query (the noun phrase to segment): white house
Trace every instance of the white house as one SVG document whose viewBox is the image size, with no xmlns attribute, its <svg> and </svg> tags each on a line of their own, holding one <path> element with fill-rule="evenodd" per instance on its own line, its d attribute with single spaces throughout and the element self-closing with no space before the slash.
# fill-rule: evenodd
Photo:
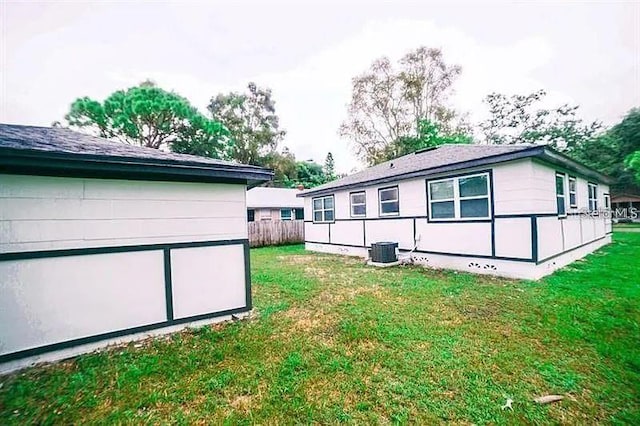
<svg viewBox="0 0 640 426">
<path fill-rule="evenodd" d="M 112 343 L 175 330 L 190 325 L 219 321 L 252 309 L 247 232 L 246 188 L 271 179 L 272 172 L 262 168 L 120 144 L 62 129 L 1 124 L 0 129 L 0 371 L 9 371 L 37 361 L 60 359 Z"/>
<path fill-rule="evenodd" d="M 304 204 L 302 199 L 296 196 L 301 191 L 297 189 L 262 187 L 256 187 L 249 190 L 247 194 L 248 221 L 255 221 L 303 220 L 304 216 L 303 210 Z"/>
<path fill-rule="evenodd" d="M 576 162 L 546 146 L 532 145 L 491 146 L 485 145 L 445 145 L 410 154 L 301 193 L 305 201 L 305 245 L 308 250 L 366 257 L 372 243 L 387 241 L 399 243 L 399 250 L 409 254 L 415 263 L 428 266 L 520 278 L 537 279 L 584 256 L 611 241 L 611 219 L 601 210 L 610 208 L 609 191 L 609 178 Z"/>
</svg>

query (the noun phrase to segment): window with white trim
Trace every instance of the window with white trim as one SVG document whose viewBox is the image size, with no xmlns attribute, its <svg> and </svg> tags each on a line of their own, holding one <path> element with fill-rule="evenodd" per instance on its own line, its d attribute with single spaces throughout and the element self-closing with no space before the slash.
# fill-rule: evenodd
<svg viewBox="0 0 640 426">
<path fill-rule="evenodd" d="M 396 187 L 384 188 L 379 189 L 378 193 L 379 197 L 379 212 L 380 216 L 397 215 L 399 214 L 399 190 L 397 186 Z"/>
<path fill-rule="evenodd" d="M 598 207 L 597 202 L 597 185 L 592 183 L 588 183 L 588 207 L 589 211 L 596 211 Z"/>
<path fill-rule="evenodd" d="M 317 223 L 330 222 L 334 222 L 334 195 L 316 198 L 312 199 L 313 205 L 313 222 Z"/>
<path fill-rule="evenodd" d="M 429 220 L 452 220 L 491 219 L 489 175 L 487 172 L 478 174 L 428 181 Z"/>
<path fill-rule="evenodd" d="M 290 209 L 280 209 L 280 219 L 283 220 L 292 220 L 292 210 Z"/>
<path fill-rule="evenodd" d="M 350 207 L 351 217 L 362 217 L 366 216 L 366 193 L 363 191 L 359 192 L 355 192 L 350 194 Z"/>
<path fill-rule="evenodd" d="M 569 196 L 569 206 L 572 208 L 577 208 L 577 179 L 574 177 L 570 176 L 568 180 L 569 186 L 569 192 L 568 190 Z"/>
<path fill-rule="evenodd" d="M 565 185 L 565 175 L 560 173 L 556 173 L 556 192 L 557 208 L 557 212 L 558 216 L 566 216 L 566 208 Z"/>
<path fill-rule="evenodd" d="M 604 197 L 604 208 L 607 210 L 611 209 L 610 208 L 610 196 L 609 194 L 605 194 Z"/>
</svg>

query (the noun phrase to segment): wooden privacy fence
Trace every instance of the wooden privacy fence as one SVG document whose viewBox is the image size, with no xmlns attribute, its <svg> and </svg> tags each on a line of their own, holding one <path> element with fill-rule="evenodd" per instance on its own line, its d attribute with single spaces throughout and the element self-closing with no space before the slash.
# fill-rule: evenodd
<svg viewBox="0 0 640 426">
<path fill-rule="evenodd" d="M 304 222 L 301 220 L 285 221 L 262 221 L 248 222 L 248 230 L 250 246 L 253 247 L 299 243 L 304 242 Z"/>
</svg>

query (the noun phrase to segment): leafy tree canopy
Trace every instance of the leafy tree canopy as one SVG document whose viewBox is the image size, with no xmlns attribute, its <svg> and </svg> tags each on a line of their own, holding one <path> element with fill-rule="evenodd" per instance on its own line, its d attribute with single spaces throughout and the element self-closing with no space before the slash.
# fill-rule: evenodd
<svg viewBox="0 0 640 426">
<path fill-rule="evenodd" d="M 274 170 L 274 177 L 272 181 L 268 183 L 268 186 L 283 187 L 292 187 L 291 181 L 297 179 L 297 163 L 294 154 L 290 152 L 288 148 L 284 147 L 281 152 L 273 151 L 265 156 L 261 161 L 263 166 L 270 168 Z"/>
<path fill-rule="evenodd" d="M 484 98 L 489 108 L 490 117 L 479 125 L 487 144 L 541 143 L 549 144 L 563 150 L 570 150 L 596 135 L 601 128 L 601 124 L 596 122 L 585 124 L 577 115 L 578 106 L 565 105 L 549 109 L 541 106 L 546 95 L 544 89 L 527 95 L 516 95 L 508 96 L 503 94 L 493 93 Z"/>
<path fill-rule="evenodd" d="M 219 94 L 211 99 L 208 109 L 214 120 L 223 123 L 229 132 L 227 136 L 233 143 L 231 157 L 241 163 L 262 166 L 278 157 L 275 153 L 279 143 L 287 133 L 279 127 L 279 119 L 275 112 L 275 103 L 270 89 L 260 88 L 255 83 L 250 82 L 245 93 L 232 92 L 227 94 Z"/>
<path fill-rule="evenodd" d="M 635 179 L 637 184 L 640 185 L 640 150 L 629 155 L 626 159 L 625 163 L 628 169 L 634 173 Z"/>
<path fill-rule="evenodd" d="M 82 130 L 89 131 L 102 137 L 116 139 L 131 144 L 154 148 L 168 147 L 177 152 L 208 156 L 214 158 L 228 158 L 230 145 L 222 139 L 226 132 L 223 126 L 218 122 L 207 118 L 194 107 L 184 98 L 175 93 L 166 91 L 147 81 L 137 86 L 115 92 L 102 102 L 86 97 L 76 99 L 72 104 L 70 110 L 65 116 L 68 125 Z"/>
<path fill-rule="evenodd" d="M 297 163 L 297 179 L 298 183 L 302 185 L 306 188 L 310 188 L 326 183 L 326 177 L 322 166 L 312 161 L 303 161 Z"/>
<path fill-rule="evenodd" d="M 352 80 L 352 95 L 347 117 L 340 127 L 339 134 L 353 143 L 357 155 L 370 165 L 386 160 L 389 152 L 394 152 L 389 147 L 397 141 L 409 137 L 416 137 L 420 122 L 424 120 L 437 124 L 442 134 L 451 134 L 460 133 L 460 129 L 467 127 L 463 118 L 447 105 L 448 98 L 452 91 L 453 84 L 462 71 L 459 66 L 446 64 L 441 50 L 421 47 L 402 56 L 396 69 L 388 58 L 384 57 L 374 61 L 368 71 Z"/>
<path fill-rule="evenodd" d="M 625 192 L 640 193 L 640 177 L 637 172 L 638 168 L 637 152 L 640 151 L 640 108 L 634 108 L 628 112 L 621 122 L 595 137 L 567 150 L 567 153 L 579 161 L 618 180 L 614 186 L 616 192 Z"/>
<path fill-rule="evenodd" d="M 637 166 L 636 152 L 640 150 L 640 108 L 631 109 L 621 122 L 606 130 L 598 122 L 584 123 L 577 115 L 578 107 L 565 105 L 550 109 L 540 106 L 546 93 L 542 90 L 531 94 L 509 96 L 494 93 L 488 96 L 485 101 L 489 106 L 490 117 L 480 125 L 486 143 L 502 144 L 531 143 L 550 144 L 580 162 L 616 179 L 617 183 L 613 187 L 618 191 L 640 192 L 640 182 L 635 171 Z"/>
<path fill-rule="evenodd" d="M 300 161 L 296 163 L 296 172 L 295 176 L 286 178 L 284 182 L 285 187 L 295 188 L 299 186 L 303 186 L 306 189 L 312 188 L 321 185 L 337 178 L 337 176 L 327 175 L 326 168 L 312 160 Z"/>
</svg>

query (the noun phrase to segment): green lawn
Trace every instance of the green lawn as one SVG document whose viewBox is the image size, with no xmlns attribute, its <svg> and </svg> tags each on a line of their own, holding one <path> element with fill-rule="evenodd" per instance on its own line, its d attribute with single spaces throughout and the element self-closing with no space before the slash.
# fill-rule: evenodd
<svg viewBox="0 0 640 426">
<path fill-rule="evenodd" d="M 638 228 L 640 228 L 640 223 L 635 222 L 631 222 L 627 223 L 624 222 L 622 223 L 613 224 L 613 226 L 614 230 L 619 229 Z"/>
<path fill-rule="evenodd" d="M 251 320 L 176 334 L 170 338 L 153 340 L 136 349 L 133 344 L 46 367 L 35 368 L 11 377 L 0 377 L 0 424 L 35 423 L 200 423 L 204 424 L 341 422 L 362 423 L 567 423 L 571 424 L 640 423 L 640 233 L 616 233 L 612 245 L 539 282 L 527 282 L 408 267 L 381 269 L 364 266 L 360 260 L 308 253 L 298 246 L 252 250 L 255 314 Z M 550 393 L 567 395 L 564 401 L 542 407 L 532 403 L 532 398 Z M 500 410 L 507 397 L 514 399 L 513 411 Z"/>
</svg>

